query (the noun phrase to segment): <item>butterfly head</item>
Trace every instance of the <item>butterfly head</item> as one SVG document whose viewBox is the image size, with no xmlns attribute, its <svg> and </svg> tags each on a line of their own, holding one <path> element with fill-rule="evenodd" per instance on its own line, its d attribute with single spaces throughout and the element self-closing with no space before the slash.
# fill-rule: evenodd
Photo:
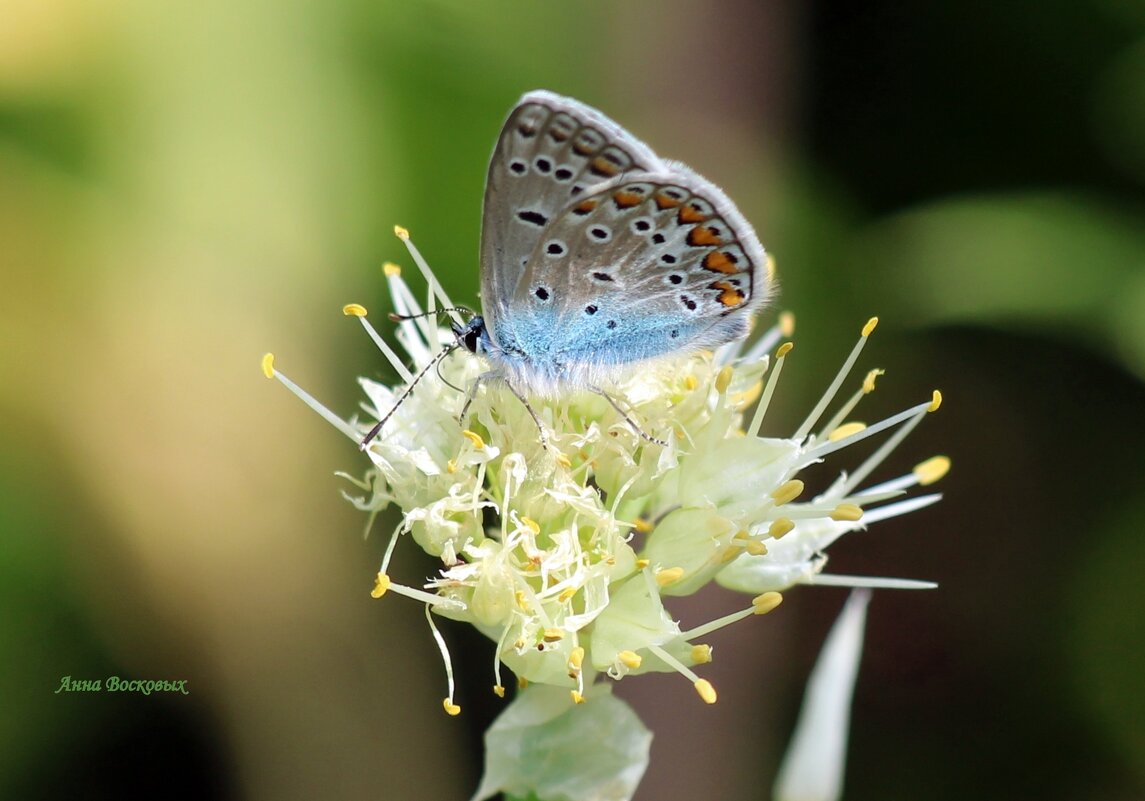
<svg viewBox="0 0 1145 801">
<path fill-rule="evenodd" d="M 475 354 L 487 350 L 484 344 L 488 342 L 488 333 L 483 316 L 475 315 L 466 324 L 453 323 L 451 327 L 458 344 L 470 352 Z"/>
</svg>

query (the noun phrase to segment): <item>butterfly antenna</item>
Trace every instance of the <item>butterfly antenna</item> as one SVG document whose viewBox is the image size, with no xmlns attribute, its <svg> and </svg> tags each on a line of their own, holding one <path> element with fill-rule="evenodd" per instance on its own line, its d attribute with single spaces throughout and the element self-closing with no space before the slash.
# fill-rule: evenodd
<svg viewBox="0 0 1145 801">
<path fill-rule="evenodd" d="M 409 315 L 405 315 L 394 313 L 388 315 L 390 321 L 395 322 L 406 321 L 456 312 L 468 314 L 470 317 L 475 316 L 475 312 L 467 307 L 461 306 L 457 306 Z"/>
<path fill-rule="evenodd" d="M 447 346 L 434 356 L 431 361 L 416 374 L 407 387 L 388 412 L 373 426 L 360 443 L 360 450 L 364 451 L 378 434 L 387 422 L 402 404 L 412 393 L 416 386 L 431 368 L 435 367 L 448 355 L 459 347 L 459 343 L 454 343 Z"/>
</svg>

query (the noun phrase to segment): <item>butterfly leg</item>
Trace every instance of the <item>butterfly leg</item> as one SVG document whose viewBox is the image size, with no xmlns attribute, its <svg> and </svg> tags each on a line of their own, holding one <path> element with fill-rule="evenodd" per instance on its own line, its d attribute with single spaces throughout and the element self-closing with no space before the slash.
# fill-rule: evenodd
<svg viewBox="0 0 1145 801">
<path fill-rule="evenodd" d="M 544 449 L 548 451 L 548 444 L 546 431 L 543 423 L 536 412 L 526 399 L 510 382 L 506 381 L 506 384 L 511 392 L 520 400 L 538 428 L 541 444 Z"/>
<path fill-rule="evenodd" d="M 481 382 L 487 377 L 487 374 L 480 374 L 472 383 L 466 392 L 466 397 L 461 411 L 458 418 L 459 425 L 464 429 L 466 426 L 466 422 L 469 409 L 475 398 Z"/>
<path fill-rule="evenodd" d="M 588 387 L 591 391 L 605 398 L 622 417 L 625 421 L 639 436 L 647 441 L 665 447 L 669 446 L 666 441 L 653 437 L 642 430 L 637 424 L 618 403 L 615 399 L 598 387 Z"/>
</svg>

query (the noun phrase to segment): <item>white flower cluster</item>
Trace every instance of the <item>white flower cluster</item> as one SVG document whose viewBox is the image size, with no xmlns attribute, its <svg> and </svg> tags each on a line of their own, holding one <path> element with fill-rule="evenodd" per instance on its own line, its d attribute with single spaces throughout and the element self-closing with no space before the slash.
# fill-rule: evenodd
<svg viewBox="0 0 1145 801">
<path fill-rule="evenodd" d="M 647 671 L 675 671 L 690 679 L 703 700 L 713 703 L 717 693 L 692 668 L 711 660 L 711 649 L 699 640 L 729 623 L 776 608 L 785 589 L 797 584 L 927 588 L 929 583 L 824 574 L 825 549 L 845 532 L 937 502 L 935 493 L 902 500 L 905 489 L 940 479 L 949 465 L 944 456 L 928 460 L 905 476 L 873 486 L 862 486 L 867 477 L 927 413 L 939 408 L 940 394 L 869 427 L 848 420 L 857 402 L 872 390 L 879 371 L 874 371 L 823 421 L 877 322 L 870 319 L 843 367 L 804 422 L 787 438 L 760 436 L 762 424 L 792 346 L 789 316 L 746 351 L 738 342 L 710 352 L 642 366 L 612 388 L 628 418 L 598 394 L 573 393 L 554 401 L 530 401 L 546 431 L 543 439 L 527 408 L 505 387 L 485 380 L 459 423 L 468 389 L 486 369 L 479 358 L 461 349 L 438 359 L 453 336 L 426 315 L 393 264 L 385 270 L 398 316 L 397 338 L 412 368 L 385 343 L 356 304 L 343 310 L 358 318 L 402 380 L 393 388 L 362 378 L 368 420 L 341 420 L 276 370 L 269 353 L 262 364 L 267 375 L 278 379 L 351 439 L 360 442 L 378 419 L 386 422 L 365 449 L 371 464 L 352 501 L 372 516 L 393 504 L 403 513 L 378 573 L 374 596 L 397 592 L 422 602 L 446 662 L 450 690 L 443 706 L 454 715 L 452 666 L 430 612 L 474 624 L 494 642 L 494 690 L 503 695 L 502 664 L 521 681 L 564 687 L 579 704 L 600 673 L 615 679 Z M 690 594 L 712 581 L 756 596 L 742 611 L 683 631 L 664 606 L 664 597 Z M 886 441 L 853 472 L 841 474 L 826 490 L 806 499 L 800 471 L 859 441 L 886 432 Z M 419 588 L 393 582 L 387 572 L 395 544 L 405 534 L 443 563 L 438 575 Z M 406 235 L 402 236 L 430 285 L 429 310 L 451 305 Z"/>
</svg>

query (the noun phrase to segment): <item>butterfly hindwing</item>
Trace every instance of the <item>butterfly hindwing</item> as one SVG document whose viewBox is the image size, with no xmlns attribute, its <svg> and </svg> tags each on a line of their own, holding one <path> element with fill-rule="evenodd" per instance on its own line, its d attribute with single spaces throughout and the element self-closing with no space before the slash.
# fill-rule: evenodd
<svg viewBox="0 0 1145 801">
<path fill-rule="evenodd" d="M 650 149 L 616 123 L 595 110 L 576 101 L 543 90 L 525 94 L 511 112 L 503 128 L 490 163 L 484 201 L 481 256 L 482 268 L 482 300 L 487 324 L 494 330 L 505 314 L 508 302 L 543 231 L 571 201 L 602 182 L 613 180 L 629 172 L 663 169 L 663 164 Z"/>
<path fill-rule="evenodd" d="M 624 364 L 680 350 L 714 346 L 746 334 L 750 313 L 766 301 L 773 288 L 764 251 L 752 229 L 720 189 L 680 164 L 667 162 L 663 171 L 626 174 L 573 200 L 545 226 L 511 295 L 512 337 L 517 342 L 543 342 L 547 358 L 573 362 L 589 360 L 601 364 Z"/>
</svg>

